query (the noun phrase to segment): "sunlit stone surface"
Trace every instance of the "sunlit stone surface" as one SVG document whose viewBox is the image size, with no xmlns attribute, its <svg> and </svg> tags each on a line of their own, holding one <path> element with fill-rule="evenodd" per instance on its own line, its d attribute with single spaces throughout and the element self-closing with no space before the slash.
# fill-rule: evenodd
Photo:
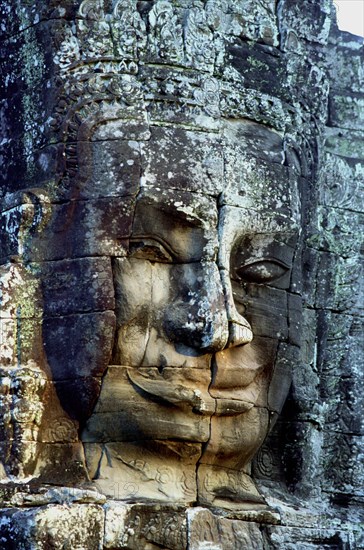
<svg viewBox="0 0 364 550">
<path fill-rule="evenodd" d="M 363 501 L 362 438 L 360 255 L 362 214 L 363 148 L 362 45 L 357 37 L 337 31 L 330 1 L 251 0 L 105 1 L 24 2 L 0 1 L 2 44 L 1 158 L 0 377 L 0 536 L 7 549 L 12 541 L 25 548 L 87 548 L 169 549 L 236 548 L 359 548 L 363 543 L 358 525 Z"/>
</svg>

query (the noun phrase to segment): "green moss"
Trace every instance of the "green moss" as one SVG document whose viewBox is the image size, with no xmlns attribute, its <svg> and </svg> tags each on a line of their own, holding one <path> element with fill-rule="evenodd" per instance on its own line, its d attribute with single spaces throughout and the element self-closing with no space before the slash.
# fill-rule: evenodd
<svg viewBox="0 0 364 550">
<path fill-rule="evenodd" d="M 14 336 L 14 355 L 17 359 L 18 365 L 34 355 L 35 341 L 37 337 L 37 332 L 35 325 L 38 319 L 40 321 L 42 314 L 42 309 L 38 299 L 39 281 L 25 268 L 21 270 L 20 275 L 22 280 L 19 286 L 15 289 L 14 296 L 14 305 L 16 308 L 16 333 Z"/>
<path fill-rule="evenodd" d="M 42 135 L 42 127 L 40 123 L 42 119 L 41 109 L 43 104 L 41 94 L 42 84 L 44 81 L 44 56 L 36 37 L 35 29 L 31 28 L 24 31 L 23 36 L 24 42 L 20 49 L 21 63 L 21 72 L 22 78 L 25 84 L 25 89 L 22 96 L 23 120 L 23 148 L 27 166 L 27 176 L 30 180 L 34 175 L 34 163 L 33 156 Z"/>
<path fill-rule="evenodd" d="M 270 69 L 269 65 L 265 63 L 254 57 L 250 56 L 249 56 L 247 60 L 249 65 L 253 68 L 256 69 L 265 71 L 269 74 Z"/>
</svg>

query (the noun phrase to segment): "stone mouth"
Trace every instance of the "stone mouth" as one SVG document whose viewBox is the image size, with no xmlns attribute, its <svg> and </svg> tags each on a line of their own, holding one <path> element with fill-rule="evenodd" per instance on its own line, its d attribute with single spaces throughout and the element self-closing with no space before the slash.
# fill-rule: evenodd
<svg viewBox="0 0 364 550">
<path fill-rule="evenodd" d="M 216 406 L 215 416 L 233 416 L 241 414 L 250 410 L 254 405 L 254 403 L 250 402 L 240 399 L 235 399 L 232 397 L 228 399 L 215 398 Z"/>
<path fill-rule="evenodd" d="M 234 388 L 229 397 L 224 397 L 212 396 L 205 382 L 205 388 L 189 387 L 177 381 L 173 377 L 169 380 L 163 379 L 162 375 L 156 376 L 155 371 L 151 377 L 146 373 L 129 368 L 128 373 L 129 380 L 135 387 L 154 398 L 158 398 L 163 401 L 181 408 L 186 407 L 192 407 L 193 412 L 197 414 L 222 416 L 237 415 L 248 411 L 254 406 L 253 402 L 243 399 L 237 395 L 246 388 Z"/>
</svg>

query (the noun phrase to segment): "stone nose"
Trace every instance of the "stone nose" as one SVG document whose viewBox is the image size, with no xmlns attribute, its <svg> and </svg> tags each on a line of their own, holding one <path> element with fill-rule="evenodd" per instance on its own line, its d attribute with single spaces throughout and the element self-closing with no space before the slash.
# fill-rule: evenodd
<svg viewBox="0 0 364 550">
<path fill-rule="evenodd" d="M 183 286 L 188 289 L 187 293 L 180 287 L 179 292 L 179 298 L 171 303 L 168 307 L 164 327 L 169 339 L 174 342 L 177 350 L 182 345 L 193 349 L 199 354 L 214 353 L 225 348 L 229 337 L 228 321 L 224 294 L 218 269 L 215 263 L 209 261 L 205 264 L 196 264 L 191 266 L 183 281 Z"/>
<path fill-rule="evenodd" d="M 244 318 L 245 324 L 244 326 L 238 322 L 229 320 L 229 335 L 226 347 L 233 347 L 245 344 L 251 342 L 253 338 L 253 334 L 250 326 L 248 322 Z"/>
<path fill-rule="evenodd" d="M 221 271 L 221 279 L 225 297 L 225 301 L 226 311 L 229 329 L 229 333 L 226 347 L 233 347 L 246 344 L 252 341 L 253 337 L 253 334 L 251 326 L 247 320 L 237 311 L 234 300 L 229 273 L 223 269 Z"/>
</svg>

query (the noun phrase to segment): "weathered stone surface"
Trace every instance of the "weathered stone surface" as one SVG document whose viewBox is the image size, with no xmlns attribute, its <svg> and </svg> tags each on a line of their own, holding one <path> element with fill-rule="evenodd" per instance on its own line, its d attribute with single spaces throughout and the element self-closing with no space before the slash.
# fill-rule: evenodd
<svg viewBox="0 0 364 550">
<path fill-rule="evenodd" d="M 87 467 L 90 475 L 94 480 L 95 487 L 108 497 L 124 500 L 134 499 L 141 500 L 148 499 L 152 501 L 191 503 L 195 502 L 197 497 L 196 474 L 196 464 L 201 454 L 201 444 L 169 440 L 161 441 L 152 438 L 148 440 L 143 440 L 123 442 L 97 443 L 84 443 Z"/>
<path fill-rule="evenodd" d="M 162 546 L 171 550 L 184 550 L 188 542 L 186 513 L 184 508 L 174 505 L 149 505 L 127 504 L 111 502 L 105 506 L 105 527 L 104 548 L 116 549 L 127 548 L 131 550 L 138 550 L 143 544 L 143 548 L 151 550 Z"/>
<path fill-rule="evenodd" d="M 287 298 L 287 294 L 283 291 L 260 285 L 249 284 L 247 287 L 247 295 L 248 295 L 245 314 L 252 327 L 253 332 L 259 336 L 274 338 L 281 338 L 285 339 L 288 337 L 287 314 L 287 307 L 286 302 Z M 268 302 L 270 305 L 269 310 L 262 305 Z M 274 324 L 271 322 L 274 317 Z"/>
<path fill-rule="evenodd" d="M 111 263 L 109 258 L 83 258 L 83 259 L 46 262 L 40 265 L 32 265 L 33 269 L 42 273 L 42 292 L 44 303 L 43 313 L 45 317 L 56 317 L 79 313 L 84 313 L 95 311 L 112 310 L 114 306 L 114 289 L 112 283 Z"/>
<path fill-rule="evenodd" d="M 35 261 L 52 260 L 92 256 L 119 255 L 123 256 L 127 249 L 127 244 L 131 231 L 134 199 L 113 197 L 104 199 L 70 201 L 63 204 L 53 204 L 52 209 L 52 214 L 43 234 L 38 239 L 34 239 L 32 255 Z"/>
<path fill-rule="evenodd" d="M 330 125 L 336 127 L 342 127 L 348 129 L 361 130 L 364 119 L 363 113 L 364 99 L 362 94 L 355 94 L 353 93 L 349 96 L 336 93 L 331 96 L 330 107 Z"/>
<path fill-rule="evenodd" d="M 110 359 L 115 326 L 115 315 L 111 310 L 102 312 L 89 313 L 46 318 L 43 324 L 43 343 L 56 389 L 63 407 L 72 416 L 80 421 L 88 417 L 100 392 L 101 380 Z M 57 348 L 52 344 L 57 340 Z"/>
<path fill-rule="evenodd" d="M 280 8 L 281 12 L 281 19 L 284 23 L 285 31 L 281 39 L 281 43 L 286 49 L 296 51 L 297 45 L 297 40 L 307 40 L 310 42 L 317 42 L 323 44 L 327 43 L 331 25 L 331 3 L 327 0 L 320 0 L 316 3 L 309 0 L 305 0 L 301 9 L 298 10 L 296 4 L 291 0 L 285 0 L 283 4 Z M 298 21 L 301 24 L 297 25 Z"/>
<path fill-rule="evenodd" d="M 216 196 L 223 191 L 223 183 L 224 161 L 220 135 L 216 133 L 196 132 L 186 130 L 182 128 L 172 128 L 152 127 L 150 141 L 142 147 L 143 183 L 157 187 L 187 191 Z M 160 149 L 167 143 L 168 155 L 160 155 Z M 191 159 L 191 152 L 196 149 L 196 157 Z M 174 192 L 175 200 L 179 200 Z M 185 199 L 190 197 L 183 194 Z"/>
<path fill-rule="evenodd" d="M 73 380 L 78 377 L 87 376 L 101 376 L 109 361 L 115 324 L 115 315 L 110 311 L 98 312 L 55 317 L 50 317 L 44 320 L 43 329 L 44 345 L 54 380 Z M 57 350 L 51 344 L 57 341 Z"/>
<path fill-rule="evenodd" d="M 336 548 L 345 547 L 346 544 L 350 544 L 350 536 L 346 533 L 341 533 L 333 529 L 328 532 L 322 532 L 321 528 L 307 530 L 304 540 L 302 536 L 302 530 L 298 528 L 294 529 L 290 529 L 288 534 L 286 528 L 274 528 L 270 534 L 269 540 L 271 545 L 270 547 L 274 549 L 282 548 L 283 549 L 288 550 L 298 543 L 303 550 L 309 550 L 322 547 L 323 543 L 328 548 Z"/>
<path fill-rule="evenodd" d="M 190 546 L 191 550 L 202 550 L 205 548 L 214 548 L 218 550 L 229 548 L 233 550 L 237 550 L 244 547 L 258 550 L 263 547 L 264 540 L 258 524 L 251 522 L 247 522 L 221 518 L 202 508 L 197 508 L 188 512 L 188 521 L 190 537 Z"/>
<path fill-rule="evenodd" d="M 362 264 L 358 262 L 358 258 L 354 256 L 347 258 L 338 258 L 337 255 L 327 252 L 320 253 L 320 262 L 317 275 L 322 277 L 321 283 L 318 287 L 316 296 L 316 306 L 321 308 L 324 303 L 329 309 L 338 310 L 343 312 L 357 307 L 361 308 L 361 303 L 357 301 L 360 294 Z"/>
<path fill-rule="evenodd" d="M 132 137 L 127 141 L 123 141 L 119 139 L 114 125 L 107 134 L 103 126 L 99 127 L 88 157 L 76 153 L 76 158 L 80 158 L 90 174 L 90 176 L 80 190 L 80 198 L 103 198 L 111 196 L 117 197 L 136 194 L 139 188 L 141 174 L 140 155 L 140 146 L 137 141 L 133 141 Z M 103 134 L 99 135 L 103 129 Z M 130 136 L 130 132 L 126 135 Z"/>
<path fill-rule="evenodd" d="M 341 155 L 333 158 L 334 161 L 341 162 L 345 160 L 339 157 L 346 157 L 346 159 L 360 159 L 364 158 L 363 137 L 363 133 L 360 131 L 350 130 L 339 128 L 332 128 L 328 127 L 325 132 L 326 136 L 325 146 L 328 152 L 337 155 Z M 353 200 L 360 198 L 352 196 Z M 360 170 L 360 165 L 358 167 Z"/>
<path fill-rule="evenodd" d="M 3 503 L 10 507 L 22 508 L 44 506 L 52 504 L 70 505 L 74 503 L 85 504 L 105 504 L 106 500 L 105 496 L 92 489 L 81 488 L 63 486 L 57 487 L 51 487 L 34 482 L 36 483 L 15 484 L 11 487 L 9 486 L 7 491 L 2 495 Z"/>
<path fill-rule="evenodd" d="M 363 170 L 362 163 L 355 159 L 341 155 L 339 154 L 335 155 L 328 153 L 325 158 L 325 163 L 326 169 L 321 178 L 322 183 L 321 192 L 321 201 L 325 206 L 337 209 L 337 215 L 344 215 L 348 211 L 353 212 L 354 217 L 361 213 L 363 209 L 363 199 L 361 191 L 363 187 Z M 352 214 L 345 219 L 344 225 L 350 227 Z M 350 146 L 350 151 L 357 150 L 354 143 L 354 147 Z M 343 143 L 340 139 L 339 144 Z M 328 235 L 328 230 L 325 235 Z"/>
<path fill-rule="evenodd" d="M 288 345 L 280 342 L 275 361 L 274 368 L 269 386 L 268 395 L 268 406 L 269 410 L 280 414 L 285 401 L 291 387 L 292 375 L 295 371 L 295 366 L 297 365 L 300 354 L 300 349 L 294 346 Z"/>
<path fill-rule="evenodd" d="M 98 550 L 102 545 L 104 526 L 104 516 L 102 508 L 96 505 L 75 504 L 71 507 L 62 505 L 56 506 L 36 507 L 32 509 L 9 509 L 3 513 L 0 522 L 0 532 L 2 543 L 6 548 L 12 548 L 42 550 L 49 548 L 59 549 L 67 547 L 71 548 L 90 548 L 90 550 Z"/>
<path fill-rule="evenodd" d="M 22 548 L 56 547 L 141 549 L 230 548 L 362 548 L 358 524 L 363 500 L 362 352 L 362 266 L 363 100 L 362 41 L 336 28 L 331 0 L 198 1 L 70 0 L 48 3 L 1 0 L 0 87 L 0 200 L 0 475 L 5 509 L 0 521 L 4 545 Z M 112 503 L 90 496 L 69 498 L 38 488 L 39 484 L 97 486 Z M 203 503 L 217 513 L 191 506 Z"/>
</svg>

